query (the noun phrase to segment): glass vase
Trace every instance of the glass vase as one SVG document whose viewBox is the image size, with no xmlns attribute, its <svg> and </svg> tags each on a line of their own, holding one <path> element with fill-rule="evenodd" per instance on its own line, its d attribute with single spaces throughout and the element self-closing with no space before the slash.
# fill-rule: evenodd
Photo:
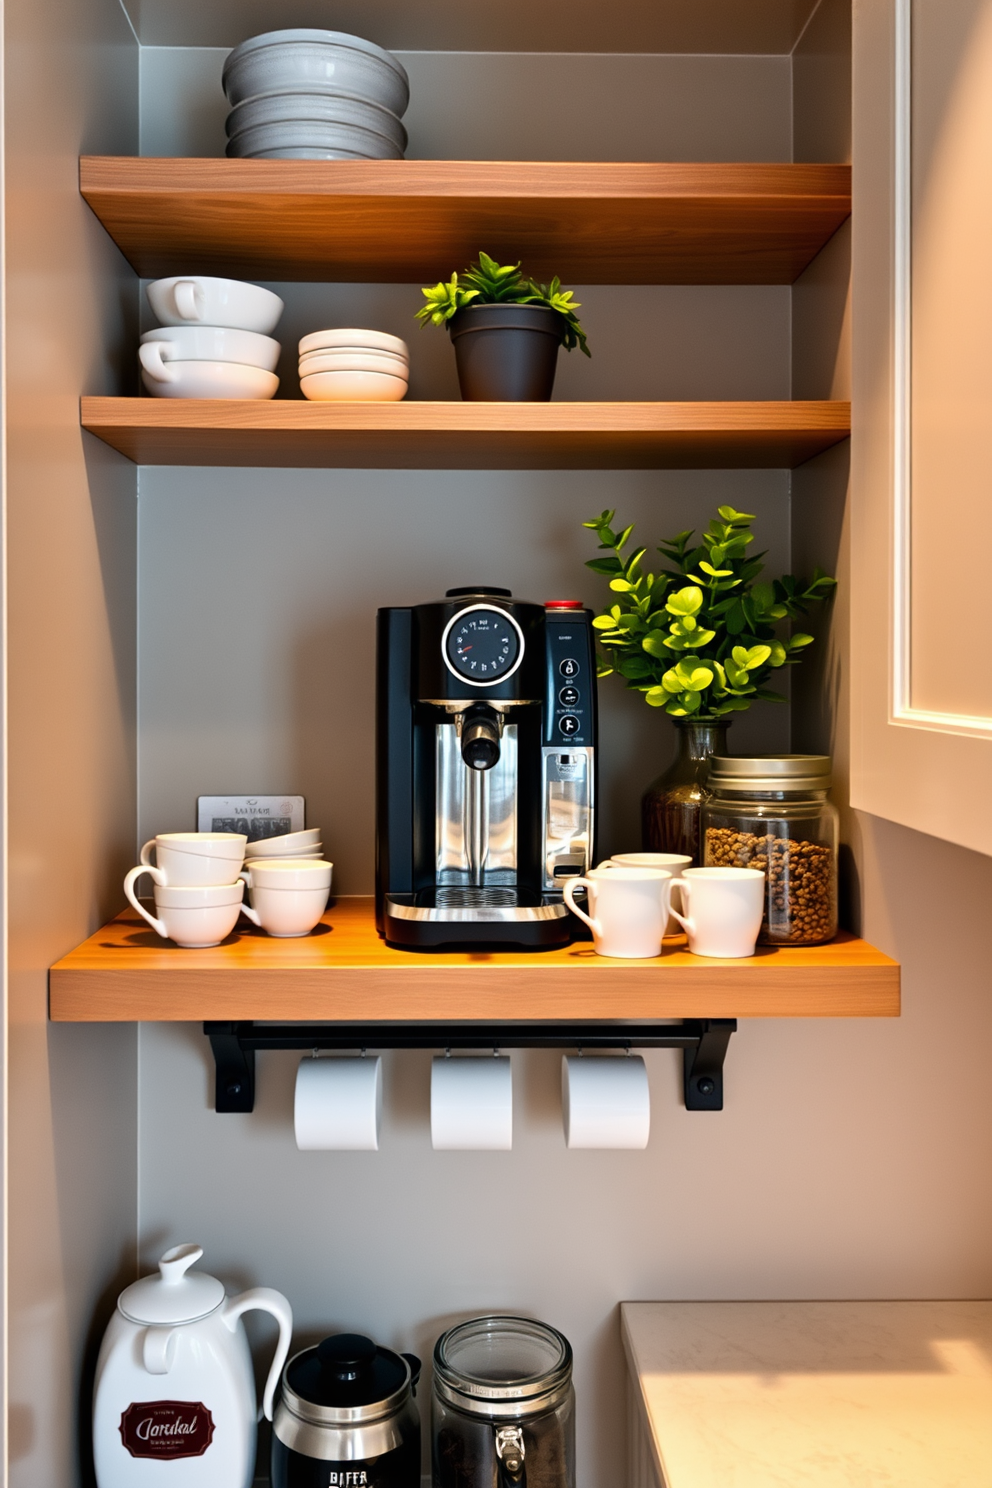
<svg viewBox="0 0 992 1488">
<path fill-rule="evenodd" d="M 730 723 L 724 719 L 672 719 L 677 732 L 678 752 L 672 765 L 649 786 L 642 797 L 642 846 L 644 850 L 691 855 L 694 866 L 701 863 L 700 838 L 700 816 L 702 805 L 710 797 L 706 785 L 711 755 L 727 755 L 727 729 Z"/>
</svg>

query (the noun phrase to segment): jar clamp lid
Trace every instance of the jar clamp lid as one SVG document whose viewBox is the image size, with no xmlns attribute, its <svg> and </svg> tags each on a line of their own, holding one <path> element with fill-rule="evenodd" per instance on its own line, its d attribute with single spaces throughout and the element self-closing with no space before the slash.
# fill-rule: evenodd
<svg viewBox="0 0 992 1488">
<path fill-rule="evenodd" d="M 712 793 L 739 794 L 779 792 L 786 794 L 828 790 L 832 783 L 832 757 L 828 755 L 786 754 L 766 757 L 711 757 L 707 787 Z"/>
<path fill-rule="evenodd" d="M 571 1391 L 572 1351 L 567 1339 L 553 1327 L 531 1319 L 508 1316 L 487 1316 L 464 1323 L 449 1330 L 438 1339 L 434 1352 L 434 1389 L 439 1398 L 469 1413 L 495 1420 L 519 1419 L 535 1416 L 554 1409 Z"/>
</svg>

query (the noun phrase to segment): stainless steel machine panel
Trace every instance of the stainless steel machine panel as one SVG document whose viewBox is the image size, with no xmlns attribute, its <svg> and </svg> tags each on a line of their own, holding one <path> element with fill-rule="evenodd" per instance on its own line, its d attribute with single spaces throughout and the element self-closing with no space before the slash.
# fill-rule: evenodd
<svg viewBox="0 0 992 1488">
<path fill-rule="evenodd" d="M 439 885 L 514 885 L 517 877 L 517 725 L 505 724 L 502 730 L 499 761 L 490 771 L 471 770 L 463 761 L 458 731 L 453 721 L 436 724 L 436 880 Z"/>
<path fill-rule="evenodd" d="M 561 890 L 567 878 L 584 874 L 591 865 L 589 858 L 592 829 L 594 778 L 592 748 L 574 748 L 566 750 L 545 747 L 542 752 L 542 797 L 544 801 L 544 890 Z"/>
</svg>

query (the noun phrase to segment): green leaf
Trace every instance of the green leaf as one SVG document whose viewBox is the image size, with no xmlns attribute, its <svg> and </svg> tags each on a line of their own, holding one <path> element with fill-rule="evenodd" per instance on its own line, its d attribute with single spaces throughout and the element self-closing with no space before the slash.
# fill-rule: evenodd
<svg viewBox="0 0 992 1488">
<path fill-rule="evenodd" d="M 599 631 L 613 631 L 616 627 L 616 621 L 612 616 L 606 615 L 595 616 L 592 622 L 593 628 Z"/>
<path fill-rule="evenodd" d="M 788 642 L 789 651 L 805 647 L 813 643 L 815 637 L 805 633 L 799 632 L 792 635 Z"/>
<path fill-rule="evenodd" d="M 717 570 L 706 560 L 701 560 L 699 565 L 702 570 L 712 578 L 720 578 L 733 577 L 733 569 Z"/>
<path fill-rule="evenodd" d="M 587 560 L 584 565 L 594 572 L 606 576 L 612 576 L 623 572 L 623 565 L 616 557 L 608 558 Z"/>
<path fill-rule="evenodd" d="M 687 586 L 669 597 L 665 607 L 670 614 L 680 616 L 694 616 L 702 606 L 703 600 L 703 592 L 696 586 Z"/>
<path fill-rule="evenodd" d="M 666 641 L 661 632 L 651 631 L 641 639 L 641 649 L 650 655 L 662 659 L 666 659 Z"/>
<path fill-rule="evenodd" d="M 611 590 L 621 593 L 628 593 L 635 587 L 623 577 L 616 577 L 611 580 L 609 586 Z"/>
</svg>

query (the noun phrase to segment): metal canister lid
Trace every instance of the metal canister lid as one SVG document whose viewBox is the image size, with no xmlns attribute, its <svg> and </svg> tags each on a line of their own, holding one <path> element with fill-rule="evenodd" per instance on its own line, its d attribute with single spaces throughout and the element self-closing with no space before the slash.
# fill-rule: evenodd
<svg viewBox="0 0 992 1488">
<path fill-rule="evenodd" d="M 798 754 L 785 754 L 776 756 L 752 757 L 711 757 L 707 786 L 711 791 L 724 794 L 740 794 L 776 792 L 799 793 L 829 789 L 832 783 L 832 757 L 828 755 Z"/>
<path fill-rule="evenodd" d="M 319 1345 L 296 1354 L 286 1365 L 282 1380 L 282 1399 L 287 1408 L 300 1419 L 321 1426 L 340 1427 L 372 1422 L 397 1413 L 404 1406 L 419 1375 L 419 1362 L 411 1355 L 401 1355 L 380 1347 L 363 1335 L 339 1334 L 326 1339 Z"/>
<path fill-rule="evenodd" d="M 475 1319 L 452 1328 L 438 1339 L 434 1353 L 434 1389 L 439 1398 L 471 1414 L 498 1420 L 526 1419 L 554 1409 L 571 1390 L 572 1350 L 566 1338 L 555 1328 L 532 1319 L 494 1315 Z"/>
</svg>

